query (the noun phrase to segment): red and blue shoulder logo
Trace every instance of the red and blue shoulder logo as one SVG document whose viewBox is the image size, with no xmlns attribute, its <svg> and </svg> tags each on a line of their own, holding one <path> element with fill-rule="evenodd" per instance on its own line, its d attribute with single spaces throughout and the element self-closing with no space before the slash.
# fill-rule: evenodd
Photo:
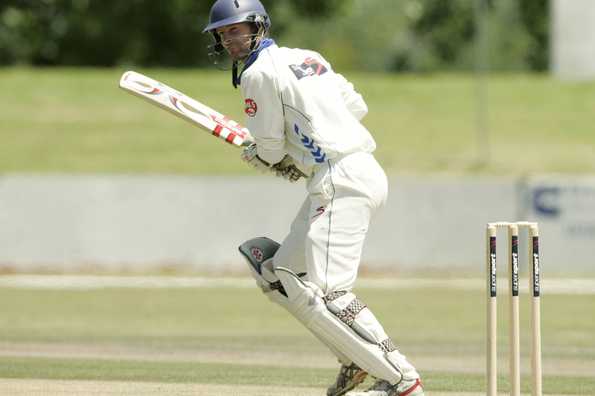
<svg viewBox="0 0 595 396">
<path fill-rule="evenodd" d="M 320 61 L 311 57 L 307 57 L 302 64 L 298 65 L 289 65 L 289 67 L 299 81 L 300 79 L 307 77 L 316 76 L 320 76 L 324 74 L 328 71 L 327 67 Z"/>
<path fill-rule="evenodd" d="M 250 117 L 254 117 L 258 111 L 258 107 L 256 103 L 253 99 L 247 98 L 249 99 L 245 99 L 245 113 Z"/>
</svg>

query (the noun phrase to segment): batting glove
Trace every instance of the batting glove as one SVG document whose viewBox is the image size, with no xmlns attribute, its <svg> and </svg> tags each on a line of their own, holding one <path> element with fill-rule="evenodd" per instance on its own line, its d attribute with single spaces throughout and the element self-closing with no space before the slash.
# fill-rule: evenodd
<svg viewBox="0 0 595 396">
<path fill-rule="evenodd" d="M 263 160 L 258 157 L 257 152 L 257 147 L 255 143 L 253 143 L 248 146 L 244 148 L 241 155 L 241 159 L 256 169 L 263 173 L 268 172 L 266 171 L 271 171 L 271 165 L 267 162 Z"/>
<path fill-rule="evenodd" d="M 299 169 L 297 167 L 290 156 L 286 155 L 282 161 L 272 166 L 278 177 L 281 177 L 293 183 L 298 181 L 301 177 L 307 178 L 306 174 L 305 174 Z"/>
</svg>

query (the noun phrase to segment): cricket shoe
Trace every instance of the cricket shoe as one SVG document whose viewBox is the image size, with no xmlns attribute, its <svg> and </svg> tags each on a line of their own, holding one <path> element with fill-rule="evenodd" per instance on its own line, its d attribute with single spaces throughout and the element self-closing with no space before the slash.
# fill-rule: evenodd
<svg viewBox="0 0 595 396">
<path fill-rule="evenodd" d="M 387 381 L 379 379 L 368 389 L 364 391 L 353 391 L 346 394 L 346 396 L 424 396 L 423 388 L 420 379 L 404 380 L 396 385 L 392 385 Z"/>
<path fill-rule="evenodd" d="M 356 387 L 365 380 L 368 373 L 354 363 L 353 363 L 348 366 L 343 364 L 341 367 L 335 383 L 327 389 L 327 396 L 342 396 Z"/>
</svg>

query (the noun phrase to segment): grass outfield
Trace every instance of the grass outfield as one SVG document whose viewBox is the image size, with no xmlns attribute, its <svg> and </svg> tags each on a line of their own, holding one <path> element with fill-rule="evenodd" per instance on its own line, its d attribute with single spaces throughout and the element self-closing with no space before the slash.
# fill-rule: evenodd
<svg viewBox="0 0 595 396">
<path fill-rule="evenodd" d="M 491 161 L 486 165 L 478 164 L 475 106 L 476 87 L 472 76 L 455 75 L 405 76 L 355 73 L 347 75 L 364 95 L 371 110 L 365 122 L 378 141 L 378 157 L 389 172 L 403 171 L 422 172 L 448 171 L 457 173 L 478 172 L 517 174 L 552 172 L 595 172 L 595 167 L 595 83 L 564 83 L 539 75 L 493 76 L 489 82 L 489 110 Z M 0 125 L 0 172 L 115 172 L 205 174 L 242 174 L 252 172 L 239 161 L 235 149 L 201 133 L 193 127 L 119 90 L 116 85 L 123 70 L 0 68 L 0 101 L 3 107 Z M 242 103 L 239 91 L 232 90 L 229 73 L 197 70 L 150 70 L 148 74 L 177 88 L 238 120 L 243 120 Z"/>
<path fill-rule="evenodd" d="M 56 290 L 34 290 L 3 287 L 0 293 L 0 394 L 11 389 L 45 389 L 56 394 L 76 394 L 75 389 L 92 387 L 99 394 L 167 394 L 321 395 L 336 373 L 334 359 L 317 341 L 281 309 L 273 305 L 255 289 L 232 288 Z M 430 288 L 397 290 L 364 288 L 357 292 L 383 321 L 389 333 L 421 371 L 429 395 L 478 395 L 484 390 L 484 348 L 485 316 L 483 291 Z M 595 395 L 595 318 L 592 314 L 595 303 L 595 295 L 546 294 L 542 299 L 544 392 L 551 395 Z M 503 320 L 500 324 L 501 389 L 507 389 L 505 355 L 506 326 Z M 528 392 L 528 333 L 522 333 L 523 390 Z M 528 328 L 528 305 L 521 304 L 523 330 Z M 499 316 L 506 319 L 506 311 L 502 309 Z"/>
</svg>

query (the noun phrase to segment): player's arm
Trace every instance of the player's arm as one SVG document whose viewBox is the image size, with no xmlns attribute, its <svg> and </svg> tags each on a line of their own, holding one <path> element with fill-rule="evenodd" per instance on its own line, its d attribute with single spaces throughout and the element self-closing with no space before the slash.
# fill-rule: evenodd
<svg viewBox="0 0 595 396">
<path fill-rule="evenodd" d="M 242 78 L 242 90 L 245 100 L 248 129 L 254 130 L 254 143 L 243 150 L 242 159 L 259 170 L 264 171 L 269 170 L 290 181 L 295 182 L 306 175 L 297 168 L 287 153 L 285 147 L 285 140 L 283 107 L 274 78 L 258 71 L 257 73 L 249 73 Z"/>
<path fill-rule="evenodd" d="M 242 90 L 245 100 L 247 120 L 247 128 L 251 130 L 255 140 L 258 158 L 271 165 L 277 164 L 282 161 L 286 154 L 285 147 L 285 137 L 284 126 L 283 107 L 275 81 L 273 77 L 259 71 L 254 72 L 248 71 L 242 77 Z"/>
<path fill-rule="evenodd" d="M 340 74 L 336 74 L 337 81 L 342 96 L 345 104 L 354 117 L 361 121 L 368 112 L 368 108 L 361 94 L 355 91 L 353 84 L 348 81 Z"/>
</svg>

